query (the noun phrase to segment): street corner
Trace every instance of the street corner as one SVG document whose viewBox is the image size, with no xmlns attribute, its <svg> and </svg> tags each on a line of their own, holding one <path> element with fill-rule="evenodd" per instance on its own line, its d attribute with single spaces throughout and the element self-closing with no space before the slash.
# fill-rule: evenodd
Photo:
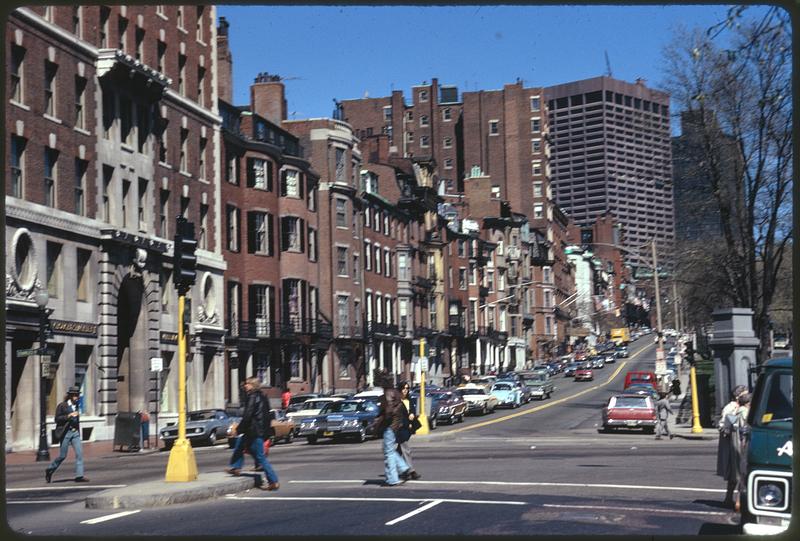
<svg viewBox="0 0 800 541">
<path fill-rule="evenodd" d="M 206 500 L 252 489 L 264 478 L 259 474 L 244 474 L 234 477 L 222 472 L 212 473 L 202 473 L 193 481 L 182 482 L 152 481 L 106 490 L 86 497 L 85 504 L 88 509 L 127 509 L 150 508 Z"/>
</svg>

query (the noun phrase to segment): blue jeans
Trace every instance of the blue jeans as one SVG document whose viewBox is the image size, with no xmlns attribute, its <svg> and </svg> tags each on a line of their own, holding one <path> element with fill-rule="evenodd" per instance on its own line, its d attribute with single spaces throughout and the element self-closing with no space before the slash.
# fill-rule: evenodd
<svg viewBox="0 0 800 541">
<path fill-rule="evenodd" d="M 236 445 L 229 465 L 232 468 L 241 469 L 244 461 L 244 449 L 247 448 L 257 464 L 261 466 L 266 475 L 268 483 L 277 483 L 278 479 L 277 475 L 264 454 L 264 439 L 259 437 L 254 438 L 247 435 L 243 435 L 237 439 Z"/>
<path fill-rule="evenodd" d="M 396 437 L 394 430 L 389 427 L 385 429 L 383 436 L 383 447 L 385 471 L 385 483 L 392 485 L 400 483 L 399 475 L 404 473 L 409 470 L 409 467 L 401 455 L 398 451 Z"/>
<path fill-rule="evenodd" d="M 47 469 L 54 472 L 65 459 L 70 445 L 74 448 L 76 457 L 75 476 L 82 477 L 84 473 L 81 436 L 79 430 L 69 429 L 62 440 L 60 446 L 60 455 L 49 465 Z"/>
</svg>

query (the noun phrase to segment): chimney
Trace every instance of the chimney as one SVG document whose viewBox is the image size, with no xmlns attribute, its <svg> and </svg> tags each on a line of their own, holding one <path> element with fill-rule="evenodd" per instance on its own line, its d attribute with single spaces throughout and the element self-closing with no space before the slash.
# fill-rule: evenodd
<svg viewBox="0 0 800 541">
<path fill-rule="evenodd" d="M 263 71 L 256 77 L 253 85 L 251 85 L 251 106 L 254 113 L 265 118 L 275 124 L 280 125 L 283 121 L 287 119 L 287 103 L 285 97 L 285 90 L 284 85 L 278 75 L 271 75 Z"/>
<path fill-rule="evenodd" d="M 224 17 L 219 17 L 219 22 L 217 34 L 217 63 L 219 94 L 219 99 L 227 102 L 233 106 L 232 55 L 229 48 L 228 33 L 229 24 Z"/>
</svg>

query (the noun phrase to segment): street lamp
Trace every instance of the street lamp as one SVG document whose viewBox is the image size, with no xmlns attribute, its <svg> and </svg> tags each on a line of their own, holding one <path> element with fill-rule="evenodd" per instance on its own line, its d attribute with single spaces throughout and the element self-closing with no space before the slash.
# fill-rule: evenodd
<svg viewBox="0 0 800 541">
<path fill-rule="evenodd" d="M 39 444 L 36 458 L 36 462 L 49 461 L 50 457 L 47 443 L 46 422 L 46 378 L 44 372 L 44 360 L 43 356 L 46 348 L 46 330 L 47 308 L 49 297 L 48 291 L 42 288 L 38 290 L 35 296 L 35 301 L 39 309 L 39 341 L 40 377 L 40 419 Z"/>
</svg>

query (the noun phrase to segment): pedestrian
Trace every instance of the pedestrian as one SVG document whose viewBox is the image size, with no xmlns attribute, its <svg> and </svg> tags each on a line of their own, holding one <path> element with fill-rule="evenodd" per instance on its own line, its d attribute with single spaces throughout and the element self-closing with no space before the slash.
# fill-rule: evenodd
<svg viewBox="0 0 800 541">
<path fill-rule="evenodd" d="M 673 413 L 669 402 L 668 395 L 664 392 L 659 392 L 659 399 L 656 404 L 657 416 L 656 434 L 655 439 L 658 440 L 662 439 L 662 433 L 666 435 L 672 440 L 674 435 L 673 435 L 669 429 L 668 422 L 669 415 Z"/>
<path fill-rule="evenodd" d="M 404 475 L 406 479 L 416 480 L 421 478 L 420 474 L 416 472 L 413 464 L 410 443 L 411 436 L 421 427 L 421 423 L 418 419 L 416 413 L 417 409 L 415 400 L 410 397 L 410 383 L 403 381 L 398 385 L 401 395 L 401 399 L 403 419 L 403 425 L 398 436 L 398 449 L 409 468 L 408 472 Z"/>
<path fill-rule="evenodd" d="M 672 380 L 671 385 L 671 394 L 675 396 L 676 400 L 681 394 L 681 386 L 679 378 L 678 379 L 677 377 Z"/>
<path fill-rule="evenodd" d="M 726 494 L 723 505 L 727 507 L 734 507 L 733 495 L 738 483 L 738 441 L 733 441 L 734 426 L 736 422 L 736 414 L 739 408 L 738 397 L 747 390 L 742 384 L 732 389 L 730 400 L 722 409 L 718 425 L 719 435 L 716 474 L 722 477 L 727 481 Z"/>
<path fill-rule="evenodd" d="M 289 407 L 291 400 L 291 393 L 288 387 L 289 386 L 284 386 L 283 392 L 281 396 L 281 399 L 282 409 L 286 409 Z"/>
<path fill-rule="evenodd" d="M 246 403 L 242 418 L 237 427 L 237 432 L 242 435 L 239 439 L 230 460 L 229 467 L 224 471 L 236 476 L 240 476 L 244 458 L 244 448 L 248 449 L 250 453 L 266 474 L 267 486 L 262 482 L 257 486 L 263 490 L 279 490 L 278 477 L 264 454 L 264 439 L 271 437 L 274 433 L 271 426 L 269 402 L 265 400 L 260 388 L 260 381 L 254 377 L 245 379 L 244 388 L 246 395 Z"/>
<path fill-rule="evenodd" d="M 394 386 L 390 377 L 382 371 L 377 369 L 374 379 L 383 389 L 384 393 L 379 402 L 379 413 L 374 422 L 374 431 L 383 436 L 383 447 L 385 474 L 385 480 L 382 486 L 396 486 L 403 483 L 406 479 L 406 475 L 410 469 L 402 456 L 398 451 L 397 434 L 401 429 L 403 421 L 401 394 Z"/>
<path fill-rule="evenodd" d="M 54 473 L 67 456 L 69 446 L 73 447 L 76 456 L 75 471 L 75 482 L 89 482 L 88 478 L 84 477 L 84 470 L 80 423 L 80 415 L 78 403 L 80 395 L 80 388 L 73 386 L 68 389 L 64 402 L 57 404 L 55 415 L 56 426 L 55 431 L 56 438 L 60 443 L 60 454 L 47 468 L 45 472 L 46 483 L 50 483 Z"/>
<path fill-rule="evenodd" d="M 734 425 L 735 433 L 732 437 L 738 440 L 734 445 L 738 444 L 737 477 L 737 491 L 740 496 L 744 492 L 746 487 L 747 465 L 747 458 L 750 435 L 750 426 L 748 422 L 748 417 L 750 408 L 751 394 L 746 391 L 738 395 L 737 400 L 739 406 L 736 412 L 736 421 Z M 734 508 L 737 513 L 740 512 L 740 500 L 738 497 L 734 504 Z"/>
<path fill-rule="evenodd" d="M 141 427 L 141 432 L 142 444 L 143 448 L 150 448 L 149 441 L 149 424 L 150 420 L 149 415 L 146 409 L 139 411 Z"/>
</svg>

